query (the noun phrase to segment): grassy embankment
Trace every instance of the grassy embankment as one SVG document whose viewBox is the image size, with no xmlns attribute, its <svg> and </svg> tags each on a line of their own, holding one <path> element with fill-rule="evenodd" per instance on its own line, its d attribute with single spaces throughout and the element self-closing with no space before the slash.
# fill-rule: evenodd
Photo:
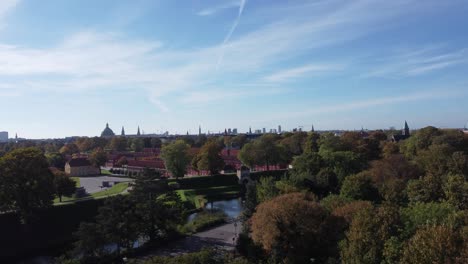
<svg viewBox="0 0 468 264">
<path fill-rule="evenodd" d="M 63 204 L 76 202 L 85 200 L 94 199 L 99 199 L 119 194 L 124 194 L 124 192 L 128 187 L 129 183 L 127 182 L 123 182 L 114 185 L 111 187 L 105 190 L 98 192 L 92 194 L 84 197 L 79 198 L 73 197 L 62 197 L 62 203 L 60 203 L 58 198 L 54 199 L 54 205 L 58 205 Z M 77 179 L 77 187 L 79 187 L 79 178 L 75 178 Z"/>
<path fill-rule="evenodd" d="M 208 201 L 234 198 L 239 196 L 240 188 L 237 177 L 237 176 L 229 174 L 225 175 L 205 176 L 184 178 L 178 180 L 172 179 L 168 181 L 171 183 L 177 182 L 181 187 L 177 191 L 181 199 L 186 205 L 188 209 L 198 209 L 203 208 Z"/>
</svg>

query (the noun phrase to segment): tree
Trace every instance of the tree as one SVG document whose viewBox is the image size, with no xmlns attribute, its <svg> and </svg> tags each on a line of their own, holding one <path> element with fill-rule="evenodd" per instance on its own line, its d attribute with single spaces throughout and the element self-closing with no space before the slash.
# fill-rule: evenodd
<svg viewBox="0 0 468 264">
<path fill-rule="evenodd" d="M 143 150 L 144 146 L 144 142 L 142 138 L 133 138 L 133 139 L 128 141 L 130 144 L 130 149 L 136 152 L 141 152 Z"/>
<path fill-rule="evenodd" d="M 208 170 L 211 174 L 215 174 L 224 167 L 224 161 L 220 155 L 221 149 L 218 143 L 212 140 L 208 140 L 202 147 L 199 152 L 197 156 L 198 157 L 197 168 L 200 170 Z"/>
<path fill-rule="evenodd" d="M 407 244 L 403 252 L 402 263 L 406 264 L 432 263 L 455 263 L 464 247 L 467 247 L 460 238 L 459 234 L 450 227 L 446 226 L 426 226 L 426 227 L 419 229 Z"/>
<path fill-rule="evenodd" d="M 105 164 L 107 160 L 107 155 L 105 151 L 101 148 L 96 148 L 91 154 L 89 158 L 91 163 L 94 164 L 92 165 L 99 168 L 99 171 L 101 175 L 101 166 L 105 165 Z"/>
<path fill-rule="evenodd" d="M 376 201 L 379 199 L 379 195 L 378 190 L 374 187 L 371 179 L 368 173 L 363 172 L 358 174 L 357 174 L 346 177 L 341 188 L 340 195 L 346 197 L 357 200 L 363 200 Z"/>
<path fill-rule="evenodd" d="M 256 162 L 255 157 L 256 159 L 256 154 L 254 153 L 256 150 L 253 142 L 251 142 L 246 144 L 245 144 L 239 152 L 238 155 L 239 160 L 248 167 L 252 169 L 254 169 Z"/>
<path fill-rule="evenodd" d="M 252 218 L 252 237 L 255 242 L 261 245 L 269 254 L 274 256 L 279 261 L 285 261 L 288 263 L 308 263 L 312 257 L 319 262 L 323 262 L 326 257 L 326 249 L 321 242 L 326 238 L 322 228 L 327 219 L 327 212 L 317 203 L 310 198 L 307 194 L 299 193 L 291 193 L 282 195 L 260 204 Z"/>
<path fill-rule="evenodd" d="M 118 167 L 122 167 L 123 165 L 127 165 L 128 163 L 128 161 L 126 157 L 125 156 L 121 156 L 118 160 L 116 164 Z"/>
<path fill-rule="evenodd" d="M 378 224 L 375 218 L 375 212 L 371 209 L 366 209 L 358 212 L 353 219 L 349 230 L 346 234 L 346 238 L 340 242 L 341 253 L 340 251 L 342 263 L 346 264 L 349 263 L 358 263 L 367 264 L 380 263 L 381 259 L 381 251 L 379 238 L 376 235 L 378 231 Z"/>
<path fill-rule="evenodd" d="M 50 154 L 46 154 L 46 157 L 48 162 L 51 167 L 54 167 L 63 170 L 66 162 L 65 159 L 62 154 L 58 153 L 48 153 Z"/>
<path fill-rule="evenodd" d="M 257 198 L 258 202 L 262 203 L 275 197 L 279 195 L 279 191 L 276 187 L 275 180 L 273 177 L 262 177 L 257 185 L 257 192 L 256 190 Z"/>
<path fill-rule="evenodd" d="M 117 246 L 117 254 L 119 254 L 122 248 L 129 250 L 133 250 L 133 243 L 139 238 L 139 224 L 140 220 L 136 211 L 137 210 L 131 196 L 116 195 L 118 196 L 113 196 L 106 199 L 104 206 L 99 208 L 99 213 L 96 218 L 108 243 L 115 243 Z"/>
<path fill-rule="evenodd" d="M 76 144 L 72 143 L 69 143 L 65 145 L 59 150 L 60 154 L 67 155 L 72 155 L 76 153 L 79 153 L 80 151 Z"/>
<path fill-rule="evenodd" d="M 101 226 L 96 223 L 92 223 L 82 222 L 79 227 L 77 231 L 74 235 L 77 239 L 74 245 L 74 252 L 77 254 L 82 254 L 83 259 L 94 260 L 100 257 L 106 253 L 105 246 L 108 243 L 104 234 Z"/>
<path fill-rule="evenodd" d="M 449 175 L 447 180 L 443 187 L 445 197 L 447 202 L 462 210 L 468 209 L 468 183 L 463 176 L 459 175 Z"/>
<path fill-rule="evenodd" d="M 151 137 L 150 144 L 153 149 L 154 148 L 161 148 L 162 142 L 159 138 L 153 137 L 152 139 Z"/>
<path fill-rule="evenodd" d="M 189 154 L 190 146 L 182 140 L 177 140 L 170 144 L 163 146 L 161 153 L 161 157 L 164 161 L 166 169 L 171 172 L 172 176 L 173 176 L 177 179 L 180 177 L 184 177 L 187 171 L 187 167 L 190 161 L 190 156 Z"/>
<path fill-rule="evenodd" d="M 124 137 L 113 137 L 110 142 L 109 144 L 109 148 L 116 151 L 125 151 L 127 147 L 127 139 Z"/>
<path fill-rule="evenodd" d="M 59 201 L 62 202 L 62 196 L 68 196 L 68 197 L 74 194 L 76 190 L 76 182 L 69 177 L 64 173 L 60 171 L 58 171 L 54 173 L 54 183 L 56 194 L 59 198 Z"/>
<path fill-rule="evenodd" d="M 49 165 L 46 158 L 38 148 L 25 148 L 23 149 L 17 149 L 10 152 L 0 159 L 0 211 L 8 211 L 13 210 L 18 211 L 24 223 L 28 223 L 33 219 L 35 211 L 40 208 L 49 207 L 52 203 L 55 192 L 53 179 L 53 176 L 49 169 Z"/>
</svg>

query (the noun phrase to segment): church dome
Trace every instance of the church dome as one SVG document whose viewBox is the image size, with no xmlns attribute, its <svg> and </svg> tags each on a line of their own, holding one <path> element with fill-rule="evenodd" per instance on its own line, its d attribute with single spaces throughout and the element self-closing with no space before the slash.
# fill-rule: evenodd
<svg viewBox="0 0 468 264">
<path fill-rule="evenodd" d="M 103 131 L 102 130 L 101 137 L 108 137 L 115 136 L 114 131 L 113 133 L 112 129 L 110 129 L 108 124 L 107 122 L 106 127 Z"/>
</svg>

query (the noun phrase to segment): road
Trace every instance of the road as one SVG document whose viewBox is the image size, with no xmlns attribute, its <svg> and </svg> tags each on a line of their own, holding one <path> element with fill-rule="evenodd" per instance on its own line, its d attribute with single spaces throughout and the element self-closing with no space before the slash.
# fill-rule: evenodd
<svg viewBox="0 0 468 264">
<path fill-rule="evenodd" d="M 236 230 L 238 235 L 241 229 L 240 223 L 238 221 L 237 226 L 232 222 L 201 232 L 195 234 L 170 243 L 149 253 L 142 258 L 145 259 L 155 256 L 172 256 L 181 255 L 181 254 L 199 251 L 204 248 L 215 248 L 231 251 L 235 249 Z"/>
<path fill-rule="evenodd" d="M 112 186 L 115 182 L 124 182 L 133 181 L 133 179 L 129 178 L 116 177 L 108 176 L 97 176 L 95 177 L 80 177 L 80 183 L 81 187 L 84 187 L 87 193 L 95 193 L 106 189 L 101 187 L 103 182 L 103 181 L 107 181 L 111 183 Z"/>
</svg>

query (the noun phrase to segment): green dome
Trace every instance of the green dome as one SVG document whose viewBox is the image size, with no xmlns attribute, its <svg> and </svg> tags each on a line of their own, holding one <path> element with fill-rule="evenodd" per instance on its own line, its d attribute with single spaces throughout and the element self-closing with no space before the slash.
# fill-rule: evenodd
<svg viewBox="0 0 468 264">
<path fill-rule="evenodd" d="M 101 137 L 108 137 L 115 136 L 114 131 L 113 133 L 112 129 L 110 129 L 108 124 L 107 122 L 106 127 L 103 131 L 102 130 Z"/>
</svg>

